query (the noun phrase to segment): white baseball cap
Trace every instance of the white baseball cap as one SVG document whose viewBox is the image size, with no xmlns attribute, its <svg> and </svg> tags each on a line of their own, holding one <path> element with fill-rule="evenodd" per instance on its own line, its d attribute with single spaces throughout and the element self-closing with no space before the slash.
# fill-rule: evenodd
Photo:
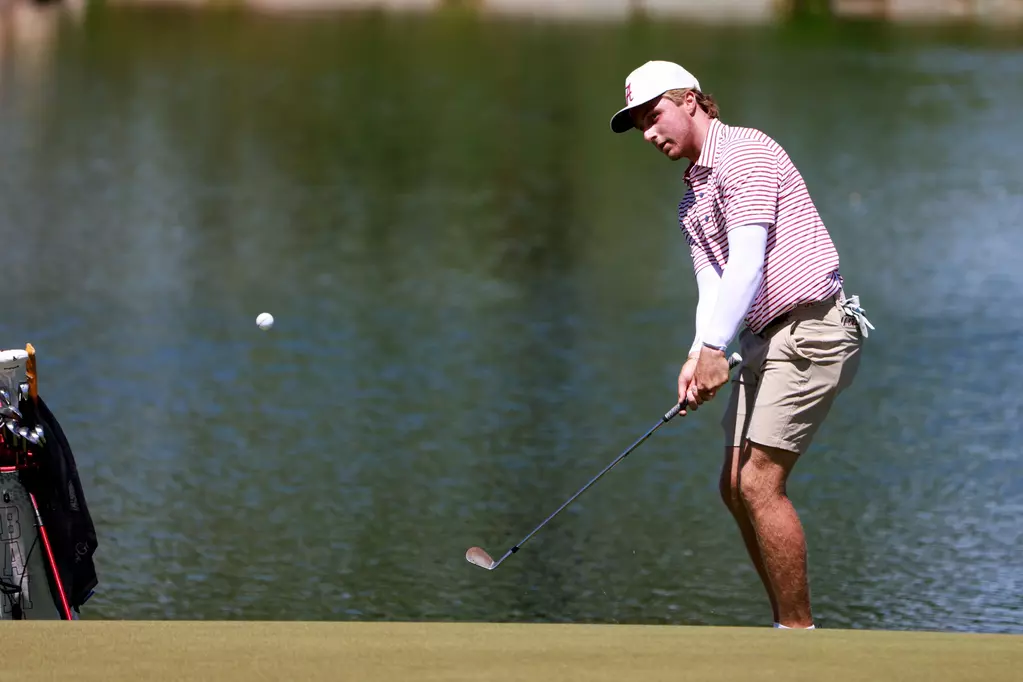
<svg viewBox="0 0 1023 682">
<path fill-rule="evenodd" d="M 626 107 L 620 110 L 611 118 L 610 125 L 614 133 L 623 133 L 634 127 L 629 111 L 654 99 L 673 89 L 700 89 L 697 78 L 676 63 L 664 61 L 649 61 L 630 73 L 626 80 L 625 91 Z"/>
</svg>

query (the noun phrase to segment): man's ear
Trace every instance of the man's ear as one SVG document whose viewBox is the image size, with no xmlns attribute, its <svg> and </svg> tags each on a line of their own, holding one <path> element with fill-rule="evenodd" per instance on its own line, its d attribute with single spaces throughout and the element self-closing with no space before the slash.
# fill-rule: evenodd
<svg viewBox="0 0 1023 682">
<path fill-rule="evenodd" d="M 686 113 L 690 116 L 694 116 L 698 106 L 695 93 L 691 90 L 686 93 L 686 94 L 683 100 L 683 107 Z"/>
</svg>

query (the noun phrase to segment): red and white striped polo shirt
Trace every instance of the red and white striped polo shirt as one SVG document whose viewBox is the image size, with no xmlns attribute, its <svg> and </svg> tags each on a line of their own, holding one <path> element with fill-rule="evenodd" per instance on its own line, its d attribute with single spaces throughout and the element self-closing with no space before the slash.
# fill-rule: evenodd
<svg viewBox="0 0 1023 682">
<path fill-rule="evenodd" d="M 769 224 L 762 285 L 744 319 L 751 332 L 760 332 L 771 320 L 803 303 L 822 301 L 838 293 L 842 285 L 837 251 L 800 174 L 782 147 L 767 135 L 756 129 L 728 126 L 713 118 L 699 159 L 686 170 L 684 180 L 690 187 L 679 205 L 680 227 L 690 247 L 696 273 L 712 265 L 722 268 L 728 261 L 727 231 L 735 227 L 756 223 Z"/>
</svg>

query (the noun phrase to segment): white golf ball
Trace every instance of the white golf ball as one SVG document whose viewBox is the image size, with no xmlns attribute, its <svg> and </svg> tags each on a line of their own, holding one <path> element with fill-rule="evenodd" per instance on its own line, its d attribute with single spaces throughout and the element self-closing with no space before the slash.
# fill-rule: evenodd
<svg viewBox="0 0 1023 682">
<path fill-rule="evenodd" d="M 274 323 L 274 318 L 270 313 L 264 312 L 257 316 L 256 323 L 259 328 L 263 330 L 267 330 L 271 328 Z"/>
</svg>

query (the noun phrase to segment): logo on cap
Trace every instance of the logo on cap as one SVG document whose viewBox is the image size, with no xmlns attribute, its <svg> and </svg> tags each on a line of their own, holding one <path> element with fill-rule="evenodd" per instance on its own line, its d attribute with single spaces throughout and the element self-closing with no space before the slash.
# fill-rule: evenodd
<svg viewBox="0 0 1023 682">
<path fill-rule="evenodd" d="M 633 98 L 631 86 L 631 83 L 627 83 L 625 90 L 626 104 L 631 104 Z"/>
</svg>

